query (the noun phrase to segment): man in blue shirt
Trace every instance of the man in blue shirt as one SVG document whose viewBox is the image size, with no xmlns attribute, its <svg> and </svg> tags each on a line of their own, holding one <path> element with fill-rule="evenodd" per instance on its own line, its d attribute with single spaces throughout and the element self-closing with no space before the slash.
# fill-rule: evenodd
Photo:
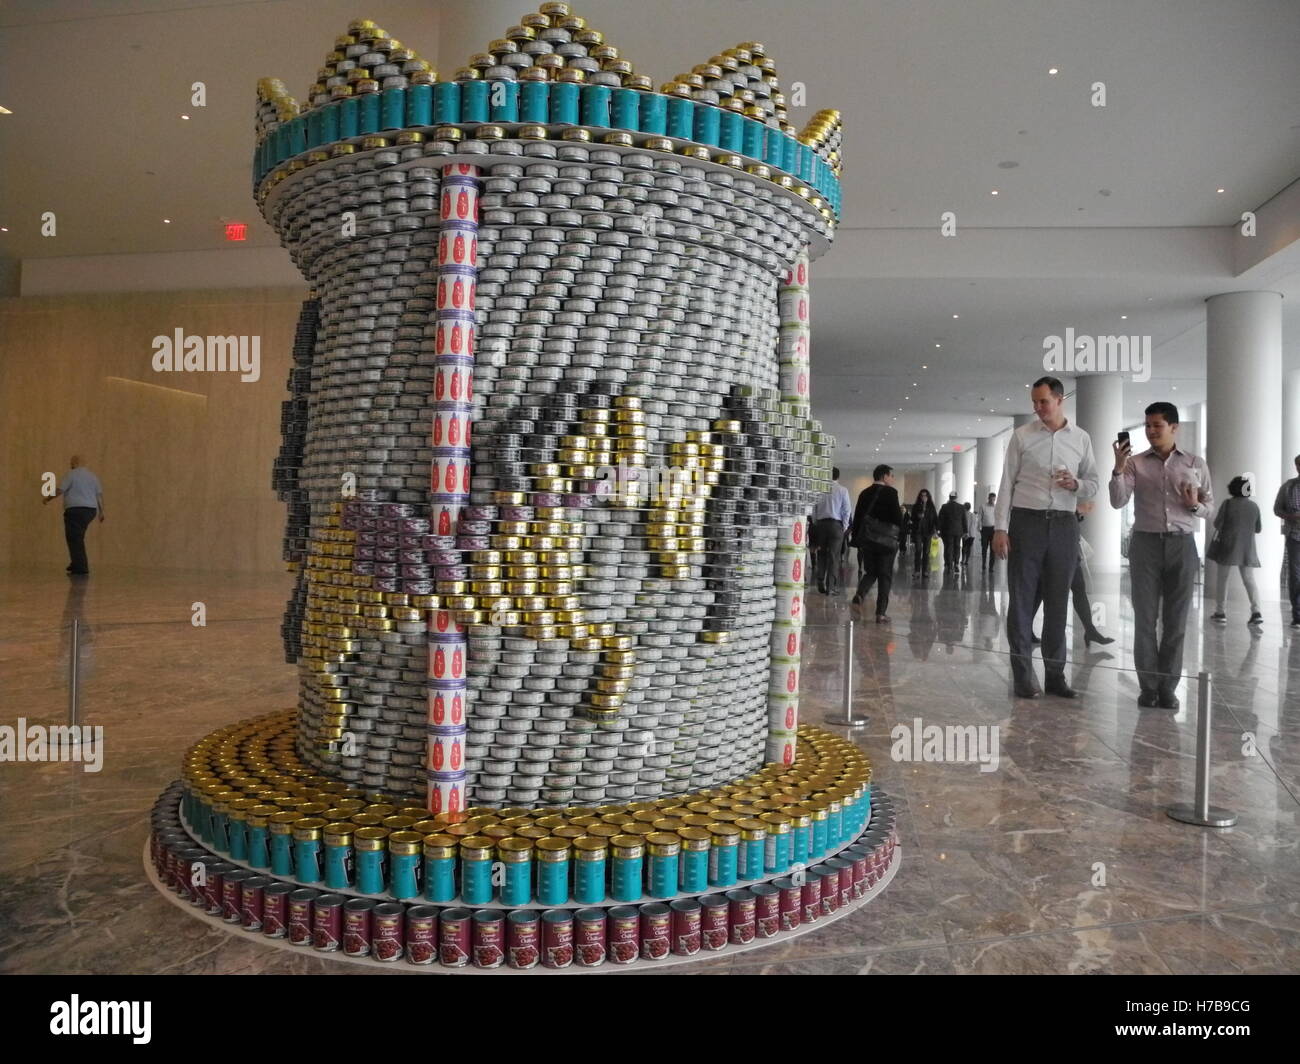
<svg viewBox="0 0 1300 1064">
<path fill-rule="evenodd" d="M 837 482 L 841 471 L 834 467 L 832 486 L 818 500 L 813 510 L 811 534 L 818 589 L 823 594 L 839 592 L 840 558 L 844 536 L 852 518 L 852 510 L 848 490 Z"/>
<path fill-rule="evenodd" d="M 101 484 L 95 474 L 81 465 L 79 457 L 74 455 L 70 460 L 70 470 L 59 486 L 55 494 L 44 499 L 46 505 L 53 498 L 63 496 L 65 535 L 71 561 L 66 571 L 72 575 L 87 575 L 89 571 L 85 545 L 85 532 L 97 514 L 101 523 L 105 518 Z"/>
</svg>

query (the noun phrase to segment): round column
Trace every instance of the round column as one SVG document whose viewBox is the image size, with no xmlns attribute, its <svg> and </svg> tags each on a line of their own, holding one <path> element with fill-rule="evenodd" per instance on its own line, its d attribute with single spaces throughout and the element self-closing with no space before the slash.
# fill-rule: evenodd
<svg viewBox="0 0 1300 1064">
<path fill-rule="evenodd" d="M 976 465 L 976 450 L 972 449 L 956 452 L 953 457 L 954 483 L 953 490 L 957 490 L 959 502 L 971 502 L 973 507 L 977 505 L 978 499 L 975 493 Z"/>
<path fill-rule="evenodd" d="M 1256 475 L 1256 500 L 1266 516 L 1263 533 L 1255 538 L 1261 563 L 1260 595 L 1275 602 L 1280 594 L 1279 578 L 1283 549 L 1282 537 L 1277 533 L 1277 521 L 1271 518 L 1271 504 L 1281 484 L 1279 473 L 1283 455 L 1281 294 L 1272 292 L 1231 292 L 1207 299 L 1207 458 L 1217 499 L 1221 502 L 1229 479 L 1248 470 Z"/>
<path fill-rule="evenodd" d="M 1114 509 L 1109 502 L 1108 483 L 1115 462 L 1111 446 L 1123 426 L 1123 378 L 1117 374 L 1097 374 L 1077 378 L 1075 400 L 1077 425 L 1089 433 L 1092 440 L 1098 469 L 1099 487 L 1093 511 L 1083 522 L 1080 530 L 1094 552 L 1089 565 L 1095 571 L 1119 571 L 1122 560 L 1120 545 L 1122 511 Z M 1184 439 L 1183 444 L 1194 450 L 1197 441 Z M 1134 449 L 1139 450 L 1140 441 L 1134 440 Z"/>
<path fill-rule="evenodd" d="M 932 499 L 936 499 L 939 485 L 938 480 L 938 470 L 937 466 L 931 466 L 925 472 L 925 487 Z"/>
<path fill-rule="evenodd" d="M 936 465 L 936 491 L 932 493 L 935 499 L 937 507 L 947 501 L 948 493 L 954 490 L 953 485 L 953 458 L 947 458 Z"/>
<path fill-rule="evenodd" d="M 1010 434 L 1005 432 L 996 436 L 981 439 L 976 452 L 976 467 L 975 506 L 983 505 L 987 498 L 988 493 L 999 490 L 1006 444 Z"/>
</svg>

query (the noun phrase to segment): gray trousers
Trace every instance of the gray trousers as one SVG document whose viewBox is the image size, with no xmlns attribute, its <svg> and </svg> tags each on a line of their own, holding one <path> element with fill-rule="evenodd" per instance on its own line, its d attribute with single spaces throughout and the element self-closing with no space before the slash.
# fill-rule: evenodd
<svg viewBox="0 0 1300 1064">
<path fill-rule="evenodd" d="M 1199 561 L 1193 535 L 1171 535 L 1134 531 L 1130 542 L 1129 557 L 1131 597 L 1135 617 L 1133 658 L 1142 692 L 1172 693 L 1181 680 L 1184 640 L 1187 616 L 1194 592 Z M 1161 626 L 1157 641 L 1157 620 Z"/>
<path fill-rule="evenodd" d="M 1288 590 L 1293 622 L 1300 622 L 1300 541 L 1289 537 L 1286 540 L 1286 554 L 1288 577 Z"/>
<path fill-rule="evenodd" d="M 1033 685 L 1032 644 L 1032 625 L 1040 592 L 1044 611 L 1042 642 L 1045 675 L 1048 680 L 1063 678 L 1066 652 L 1065 631 L 1071 586 L 1079 554 L 1079 530 L 1075 513 L 1066 511 L 1042 511 L 1012 508 L 1008 530 L 1010 541 L 1007 576 L 1010 595 L 1007 619 L 1007 631 L 1014 682 Z"/>
<path fill-rule="evenodd" d="M 1246 590 L 1252 612 L 1260 612 L 1259 598 L 1253 568 L 1243 565 L 1234 567 L 1239 571 L 1242 582 Z M 1229 577 L 1233 566 L 1217 564 L 1216 592 L 1216 600 L 1217 608 L 1221 613 L 1225 610 Z"/>
</svg>

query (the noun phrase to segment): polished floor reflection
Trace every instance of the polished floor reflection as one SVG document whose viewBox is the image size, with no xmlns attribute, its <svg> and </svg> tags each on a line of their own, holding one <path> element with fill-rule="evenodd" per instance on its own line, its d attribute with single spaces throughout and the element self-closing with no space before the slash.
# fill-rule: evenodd
<svg viewBox="0 0 1300 1064">
<path fill-rule="evenodd" d="M 1194 679 L 1180 686 L 1181 711 L 1140 710 L 1131 656 L 1132 612 L 1116 575 L 1098 579 L 1099 626 L 1117 642 L 1087 649 L 1076 632 L 1070 675 L 1080 701 L 1012 699 L 1005 637 L 1006 581 L 974 571 L 967 577 L 896 578 L 889 625 L 875 625 L 871 602 L 854 630 L 854 713 L 871 719 L 848 733 L 872 756 L 877 781 L 900 800 L 904 863 L 886 894 L 833 926 L 764 952 L 674 969 L 670 973 L 1175 973 L 1300 971 L 1300 657 L 1300 634 L 1287 630 L 1281 605 L 1267 602 L 1262 633 L 1247 630 L 1245 601 L 1230 600 L 1230 625 L 1209 625 L 1210 607 L 1192 610 L 1185 669 L 1213 676 L 1212 801 L 1239 814 L 1237 827 L 1217 832 L 1175 823 L 1164 807 L 1192 797 L 1197 693 Z M 0 724 L 65 722 L 72 619 L 80 620 L 81 718 L 106 729 L 103 771 L 87 774 L 79 764 L 0 764 L 0 972 L 355 973 L 357 969 L 311 955 L 295 956 L 207 928 L 160 898 L 143 877 L 140 859 L 151 801 L 176 773 L 183 748 L 219 725 L 294 702 L 294 670 L 282 661 L 277 630 L 289 579 L 102 571 L 75 585 L 60 575 L 0 574 L 0 657 L 9 697 Z M 809 595 L 801 713 L 810 722 L 841 713 L 848 596 L 826 597 Z M 968 729 L 997 746 L 994 772 L 968 761 L 892 759 L 896 725 Z M 206 626 L 192 624 L 196 602 L 205 606 Z"/>
</svg>

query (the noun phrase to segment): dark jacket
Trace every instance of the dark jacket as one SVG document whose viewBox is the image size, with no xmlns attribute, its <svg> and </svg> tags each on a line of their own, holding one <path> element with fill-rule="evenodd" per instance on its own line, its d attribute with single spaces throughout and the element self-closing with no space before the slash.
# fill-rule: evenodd
<svg viewBox="0 0 1300 1064">
<path fill-rule="evenodd" d="M 923 505 L 919 504 L 914 504 L 911 510 L 911 530 L 913 538 L 919 541 L 928 539 L 934 535 L 937 528 L 937 516 L 932 500 Z"/>
<path fill-rule="evenodd" d="M 1211 559 L 1222 565 L 1233 566 L 1261 567 L 1255 544 L 1255 535 L 1263 530 L 1259 507 L 1249 498 L 1232 496 L 1220 506 L 1214 520 L 1216 535 L 1213 542 L 1217 545 L 1213 552 L 1216 556 Z"/>
<path fill-rule="evenodd" d="M 887 485 L 874 483 L 860 493 L 855 509 L 852 526 L 853 530 L 852 545 L 856 547 L 876 547 L 868 541 L 866 534 L 866 518 L 869 511 L 873 518 L 900 528 L 902 524 L 902 513 L 896 489 Z"/>
<path fill-rule="evenodd" d="M 964 537 L 966 533 L 966 512 L 959 502 L 950 499 L 940 509 L 938 515 L 938 530 L 941 535 L 951 535 Z"/>
</svg>

